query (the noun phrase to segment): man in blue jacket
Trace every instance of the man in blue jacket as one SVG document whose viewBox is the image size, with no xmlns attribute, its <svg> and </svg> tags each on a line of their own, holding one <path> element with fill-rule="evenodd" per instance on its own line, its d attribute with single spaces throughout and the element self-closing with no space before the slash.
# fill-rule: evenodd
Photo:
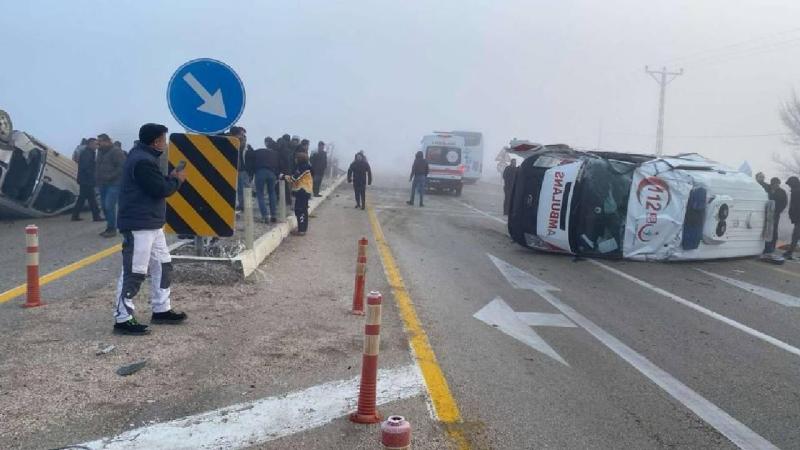
<svg viewBox="0 0 800 450">
<path fill-rule="evenodd" d="M 152 312 L 151 323 L 177 324 L 185 320 L 187 314 L 171 310 L 170 299 L 171 259 L 163 230 L 166 213 L 166 198 L 175 193 L 186 178 L 185 171 L 174 171 L 168 176 L 162 175 L 158 160 L 167 147 L 167 129 L 164 125 L 149 123 L 142 126 L 139 131 L 139 142 L 131 151 L 124 164 L 120 190 L 117 225 L 123 237 L 122 251 L 123 269 L 118 285 L 115 307 L 115 334 L 143 335 L 149 333 L 148 326 L 138 323 L 134 315 L 133 299 L 137 294 L 146 275 L 150 275 L 150 300 Z"/>
</svg>

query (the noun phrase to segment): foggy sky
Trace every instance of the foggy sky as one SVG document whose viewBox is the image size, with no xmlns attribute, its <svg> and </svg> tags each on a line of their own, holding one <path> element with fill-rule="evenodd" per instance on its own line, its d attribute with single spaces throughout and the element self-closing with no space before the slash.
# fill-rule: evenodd
<svg viewBox="0 0 800 450">
<path fill-rule="evenodd" d="M 770 160 L 773 152 L 789 152 L 781 136 L 746 137 L 742 135 L 785 133 L 777 112 L 780 103 L 800 87 L 800 24 L 800 3 L 795 0 L 770 1 L 678 0 L 657 2 L 636 0 L 488 1 L 303 1 L 103 1 L 3 1 L 0 25 L 3 61 L 0 73 L 0 108 L 10 112 L 16 128 L 31 133 L 58 150 L 70 154 L 81 137 L 106 132 L 130 146 L 142 122 L 163 122 L 173 131 L 181 131 L 166 105 L 166 85 L 172 73 L 185 61 L 200 57 L 218 58 L 234 68 L 246 84 L 247 107 L 240 121 L 254 146 L 261 146 L 264 136 L 288 133 L 335 142 L 348 161 L 358 149 L 364 149 L 375 167 L 408 169 L 421 136 L 433 130 L 462 129 L 485 132 L 487 171 L 492 173 L 496 151 L 513 137 L 592 148 L 648 153 L 654 149 L 658 86 L 644 71 L 644 66 L 686 69 L 668 88 L 665 153 L 696 152 L 737 167 L 747 158 L 755 169 L 775 170 Z"/>
</svg>

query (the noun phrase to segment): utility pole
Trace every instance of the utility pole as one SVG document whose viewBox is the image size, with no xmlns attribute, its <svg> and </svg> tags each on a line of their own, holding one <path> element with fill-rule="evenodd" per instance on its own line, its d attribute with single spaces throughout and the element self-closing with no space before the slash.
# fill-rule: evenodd
<svg viewBox="0 0 800 450">
<path fill-rule="evenodd" d="M 661 71 L 651 70 L 646 65 L 645 70 L 660 86 L 659 109 L 657 130 L 656 145 L 655 151 L 657 156 L 661 156 L 663 149 L 664 121 L 665 97 L 666 86 L 678 76 L 683 75 L 683 71 L 682 67 L 678 72 L 673 72 L 667 71 L 666 67 L 662 67 Z"/>
</svg>

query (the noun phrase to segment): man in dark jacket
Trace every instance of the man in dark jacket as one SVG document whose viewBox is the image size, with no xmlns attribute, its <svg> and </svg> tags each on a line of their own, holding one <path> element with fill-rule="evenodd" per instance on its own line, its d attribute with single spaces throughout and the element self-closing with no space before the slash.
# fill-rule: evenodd
<svg viewBox="0 0 800 450">
<path fill-rule="evenodd" d="M 414 204 L 415 192 L 419 192 L 419 206 L 424 208 L 423 198 L 427 183 L 427 177 L 429 173 L 429 165 L 422 151 L 418 151 L 415 156 L 415 159 L 413 163 L 409 181 L 412 181 L 411 197 L 407 204 L 412 205 Z"/>
<path fill-rule="evenodd" d="M 504 169 L 503 174 L 503 186 L 504 192 L 503 215 L 508 215 L 509 214 L 511 198 L 511 192 L 514 182 L 516 176 L 517 168 L 517 164 L 516 159 L 512 158 L 509 166 Z"/>
<path fill-rule="evenodd" d="M 96 183 L 96 151 L 98 147 L 97 139 L 93 138 L 87 139 L 86 147 L 78 153 L 78 170 L 77 181 L 79 185 L 79 195 L 76 203 L 74 207 L 71 220 L 76 221 L 81 221 L 80 213 L 83 208 L 86 201 L 88 201 L 92 213 L 93 221 L 98 222 L 104 220 L 100 217 L 100 213 L 97 202 L 95 189 Z"/>
<path fill-rule="evenodd" d="M 317 151 L 311 155 L 311 165 L 314 173 L 313 182 L 313 193 L 315 197 L 321 197 L 320 192 L 321 186 L 327 166 L 327 153 L 325 150 L 325 144 L 323 141 L 319 141 Z"/>
<path fill-rule="evenodd" d="M 765 248 L 764 253 L 766 254 L 774 252 L 778 238 L 779 221 L 782 213 L 785 209 L 788 203 L 787 193 L 780 186 L 781 182 L 779 178 L 775 177 L 771 179 L 769 184 L 764 183 L 764 173 L 758 173 L 755 178 L 768 194 L 768 198 L 774 202 L 773 231 L 773 236 L 772 240 L 765 243 Z"/>
<path fill-rule="evenodd" d="M 278 146 L 277 148 L 280 155 L 281 161 L 280 173 L 285 174 L 294 174 L 294 158 L 295 160 L 294 152 L 291 146 L 291 139 L 289 134 L 284 134 L 278 141 Z M 284 200 L 287 205 L 291 205 L 292 201 L 291 193 L 291 189 L 285 189 L 285 198 Z"/>
<path fill-rule="evenodd" d="M 277 222 L 276 197 L 276 187 L 278 176 L 280 173 L 280 155 L 277 149 L 277 143 L 268 137 L 265 141 L 266 148 L 261 148 L 252 152 L 253 168 L 253 175 L 257 200 L 263 223 L 273 222 Z M 269 210 L 267 210 L 267 202 L 265 198 L 265 188 L 266 188 Z"/>
<path fill-rule="evenodd" d="M 117 215 L 116 211 L 123 165 L 125 161 L 125 155 L 121 148 L 115 145 L 107 134 L 102 134 L 98 136 L 99 148 L 97 152 L 96 163 L 96 179 L 101 201 L 101 207 L 107 223 L 106 230 L 99 234 L 104 237 L 113 237 L 117 235 L 116 221 Z"/>
<path fill-rule="evenodd" d="M 366 186 L 372 184 L 372 176 L 371 169 L 369 164 L 364 156 L 363 151 L 356 154 L 354 160 L 349 167 L 347 175 L 347 179 L 348 183 L 352 183 L 354 188 L 356 200 L 356 208 L 365 209 L 365 198 Z"/>
<path fill-rule="evenodd" d="M 789 218 L 794 226 L 789 248 L 784 255 L 785 259 L 793 260 L 793 253 L 796 248 L 798 241 L 800 241 L 800 180 L 797 176 L 792 176 L 785 182 L 791 188 L 791 196 L 789 204 Z"/>
<path fill-rule="evenodd" d="M 150 123 L 142 126 L 139 131 L 139 144 L 132 149 L 123 167 L 119 201 L 118 227 L 123 236 L 122 253 L 122 274 L 119 280 L 115 305 L 115 320 L 114 331 L 121 334 L 142 335 L 149 332 L 146 325 L 140 324 L 135 320 L 133 299 L 137 294 L 146 275 L 150 274 L 150 301 L 152 312 L 151 323 L 176 324 L 186 320 L 186 314 L 173 311 L 170 304 L 171 259 L 163 230 L 166 219 L 166 198 L 175 193 L 186 178 L 185 171 L 174 171 L 168 176 L 163 175 L 159 166 L 159 156 L 167 149 L 166 126 Z"/>
</svg>

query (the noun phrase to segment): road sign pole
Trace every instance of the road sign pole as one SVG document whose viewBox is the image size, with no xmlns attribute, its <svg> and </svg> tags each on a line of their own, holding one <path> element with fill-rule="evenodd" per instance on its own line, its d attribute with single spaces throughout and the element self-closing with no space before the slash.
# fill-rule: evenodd
<svg viewBox="0 0 800 450">
<path fill-rule="evenodd" d="M 199 236 L 195 236 L 194 238 L 195 252 L 196 256 L 205 256 L 204 240 L 203 237 Z"/>
<path fill-rule="evenodd" d="M 286 206 L 285 192 L 286 186 L 284 180 L 278 180 L 278 190 L 277 194 L 278 198 L 278 221 L 283 222 L 286 220 L 286 213 L 287 215 Z"/>
<path fill-rule="evenodd" d="M 246 185 L 243 189 L 244 205 L 243 203 L 244 215 L 244 221 L 245 245 L 246 249 L 253 249 L 254 239 L 254 223 L 253 210 L 252 187 Z"/>
</svg>

